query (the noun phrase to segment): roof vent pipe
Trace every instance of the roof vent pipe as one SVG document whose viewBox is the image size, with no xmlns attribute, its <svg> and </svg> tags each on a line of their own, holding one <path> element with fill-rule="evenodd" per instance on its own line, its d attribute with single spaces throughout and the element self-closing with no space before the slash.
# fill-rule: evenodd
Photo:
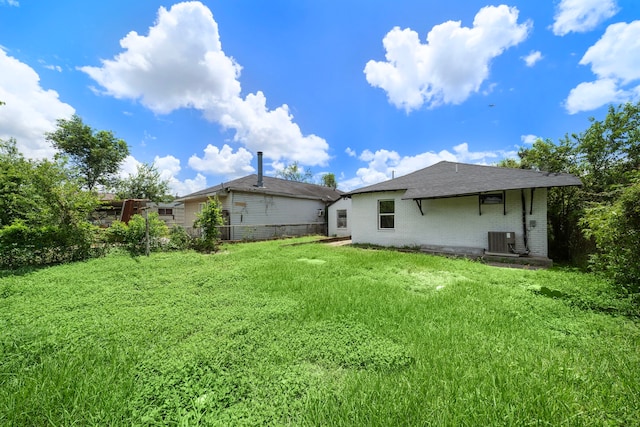
<svg viewBox="0 0 640 427">
<path fill-rule="evenodd" d="M 263 187 L 263 154 L 262 150 L 257 152 L 258 162 L 258 168 L 257 187 Z"/>
</svg>

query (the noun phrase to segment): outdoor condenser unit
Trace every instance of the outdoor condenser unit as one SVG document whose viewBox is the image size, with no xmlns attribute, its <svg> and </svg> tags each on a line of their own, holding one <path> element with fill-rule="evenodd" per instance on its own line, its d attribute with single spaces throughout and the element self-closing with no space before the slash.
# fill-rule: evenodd
<svg viewBox="0 0 640 427">
<path fill-rule="evenodd" d="M 493 232 L 489 231 L 488 234 L 488 245 L 489 249 L 488 252 L 497 253 L 513 253 L 513 250 L 515 250 L 515 232 Z"/>
</svg>

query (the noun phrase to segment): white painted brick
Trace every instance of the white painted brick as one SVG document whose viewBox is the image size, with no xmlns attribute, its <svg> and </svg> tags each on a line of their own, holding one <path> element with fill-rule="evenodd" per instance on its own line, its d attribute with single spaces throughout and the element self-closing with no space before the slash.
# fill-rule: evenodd
<svg viewBox="0 0 640 427">
<path fill-rule="evenodd" d="M 352 195 L 351 235 L 354 243 L 368 243 L 386 246 L 444 245 L 474 247 L 488 249 L 488 231 L 514 232 L 516 236 L 516 250 L 524 251 L 524 237 L 522 219 L 522 207 L 520 190 L 511 190 L 506 192 L 506 215 L 503 215 L 503 204 L 482 205 L 482 216 L 478 212 L 478 196 L 474 196 L 429 200 L 422 201 L 423 217 L 415 201 L 400 199 L 405 191 L 365 194 Z M 547 224 L 546 189 L 536 189 L 534 193 L 533 214 L 529 214 L 531 203 L 531 190 L 525 190 L 526 212 L 526 222 L 528 238 L 528 245 L 532 255 L 547 256 Z M 395 199 L 395 229 L 391 230 L 378 229 L 377 201 L 386 199 Z M 530 220 L 536 220 L 536 227 L 530 228 Z"/>
</svg>

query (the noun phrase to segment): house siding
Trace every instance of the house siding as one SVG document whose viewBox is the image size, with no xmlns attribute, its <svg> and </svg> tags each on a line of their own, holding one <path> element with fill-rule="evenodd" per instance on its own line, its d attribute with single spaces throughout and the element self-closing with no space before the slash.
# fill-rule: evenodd
<svg viewBox="0 0 640 427">
<path fill-rule="evenodd" d="M 235 191 L 218 198 L 221 204 L 222 209 L 229 212 L 229 239 L 234 240 L 269 238 L 269 232 L 258 228 L 247 228 L 239 226 L 263 226 L 305 224 L 325 224 L 324 213 L 325 203 L 320 200 L 287 197 L 257 193 L 248 193 Z M 184 226 L 191 229 L 200 209 L 200 203 L 207 202 L 206 197 L 184 201 Z M 319 210 L 324 214 L 318 217 Z"/>
<path fill-rule="evenodd" d="M 169 215 L 159 215 L 159 219 L 165 222 L 165 224 L 169 227 L 176 225 L 182 225 L 185 221 L 184 217 L 185 211 L 184 205 L 180 204 L 166 203 L 154 203 L 149 205 L 149 212 L 159 213 L 159 208 L 172 209 L 173 214 Z"/>
<path fill-rule="evenodd" d="M 184 221 L 184 227 L 189 228 L 193 227 L 194 222 L 197 218 L 197 215 L 200 211 L 200 203 L 207 202 L 208 198 L 204 197 L 203 198 L 184 202 L 184 213 L 183 217 Z M 224 200 L 222 200 L 227 198 L 221 198 L 220 200 L 223 204 L 223 209 L 227 209 L 224 206 Z"/>
<path fill-rule="evenodd" d="M 351 235 L 351 224 L 353 220 L 351 209 L 351 199 L 340 199 L 329 206 L 327 210 L 328 226 L 328 236 L 346 237 Z M 347 210 L 347 228 L 337 228 L 337 210 Z"/>
<path fill-rule="evenodd" d="M 229 198 L 229 205 L 231 231 L 230 240 L 239 240 L 256 237 L 253 230 L 238 226 L 288 225 L 299 224 L 324 224 L 324 213 L 325 205 L 321 200 L 298 199 L 265 194 L 255 194 L 239 192 L 234 192 Z M 320 218 L 318 215 L 319 209 L 323 214 Z"/>
<path fill-rule="evenodd" d="M 251 225 L 309 223 L 324 222 L 323 217 L 318 217 L 318 211 L 319 209 L 324 211 L 325 207 L 324 203 L 318 200 L 302 199 L 298 199 L 272 195 L 243 193 L 241 192 L 233 192 L 233 205 L 230 210 L 231 216 L 231 225 Z"/>
<path fill-rule="evenodd" d="M 387 246 L 420 246 L 425 245 L 471 247 L 488 249 L 488 231 L 514 232 L 516 236 L 516 250 L 525 251 L 522 218 L 521 190 L 511 190 L 506 192 L 506 215 L 503 215 L 503 204 L 482 204 L 482 216 L 478 212 L 478 196 L 471 196 L 423 200 L 422 204 L 423 216 L 414 200 L 401 200 L 405 191 L 353 194 L 352 198 L 351 232 L 353 243 L 366 243 Z M 547 190 L 540 188 L 534 191 L 533 212 L 530 216 L 531 194 L 530 190 L 525 190 L 528 245 L 532 255 L 547 257 Z M 391 199 L 395 200 L 395 229 L 378 229 L 377 201 Z M 531 227 L 531 220 L 536 221 L 536 227 Z"/>
</svg>

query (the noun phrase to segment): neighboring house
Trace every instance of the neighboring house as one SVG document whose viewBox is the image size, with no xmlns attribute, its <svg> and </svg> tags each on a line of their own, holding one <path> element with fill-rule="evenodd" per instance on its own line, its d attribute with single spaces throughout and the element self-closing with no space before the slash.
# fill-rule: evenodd
<svg viewBox="0 0 640 427">
<path fill-rule="evenodd" d="M 156 203 L 150 202 L 148 203 L 149 213 L 155 212 L 158 213 L 159 219 L 165 222 L 166 225 L 170 228 L 175 225 L 183 225 L 184 223 L 185 210 L 182 202 L 160 202 Z"/>
<path fill-rule="evenodd" d="M 184 203 L 184 224 L 187 229 L 191 227 L 209 198 L 217 197 L 221 203 L 226 226 L 221 229 L 223 240 L 260 240 L 274 237 L 326 233 L 325 211 L 328 205 L 341 197 L 343 192 L 324 186 L 263 176 L 262 169 L 262 153 L 258 152 L 258 174 L 253 174 L 202 190 L 177 199 L 175 201 Z"/>
<path fill-rule="evenodd" d="M 120 200 L 112 193 L 100 193 L 99 197 L 101 204 L 92 214 L 92 222 L 97 225 L 104 228 L 108 227 L 115 221 L 122 221 L 127 223 L 131 217 L 136 214 L 143 214 L 147 201 L 143 199 L 132 199 Z"/>
<path fill-rule="evenodd" d="M 132 199 L 120 200 L 112 193 L 103 193 L 98 195 L 102 203 L 97 210 L 93 213 L 92 218 L 93 222 L 102 227 L 109 227 L 115 220 L 127 222 L 133 215 L 137 214 L 144 215 L 146 208 L 148 213 L 155 212 L 159 214 L 159 219 L 164 221 L 168 227 L 184 224 L 184 206 L 178 202 L 162 202 L 156 203 L 143 199 Z"/>
<path fill-rule="evenodd" d="M 333 237 L 347 237 L 351 235 L 351 198 L 341 198 L 330 204 L 327 209 L 328 232 L 328 236 Z"/>
<path fill-rule="evenodd" d="M 541 172 L 528 170 L 466 164 L 444 161 L 401 177 L 352 191 L 346 195 L 352 199 L 351 218 L 351 232 L 353 243 L 361 243 L 400 247 L 407 246 L 420 246 L 427 251 L 475 255 L 490 253 L 547 257 L 547 188 L 582 185 L 580 179 L 570 174 Z"/>
</svg>

